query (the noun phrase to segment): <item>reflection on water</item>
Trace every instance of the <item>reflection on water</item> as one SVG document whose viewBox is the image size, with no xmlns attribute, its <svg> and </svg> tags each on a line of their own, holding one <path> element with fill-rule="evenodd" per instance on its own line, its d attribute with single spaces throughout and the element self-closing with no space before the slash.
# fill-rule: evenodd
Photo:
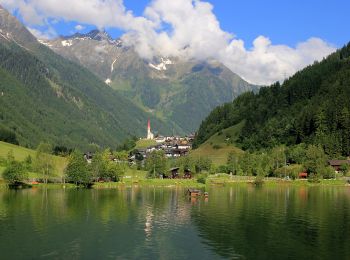
<svg viewBox="0 0 350 260">
<path fill-rule="evenodd" d="M 70 259 L 84 258 L 95 259 L 105 258 L 126 259 L 285 259 L 330 259 L 350 259 L 350 204 L 350 187 L 265 187 L 261 188 L 245 187 L 213 188 L 209 189 L 209 198 L 196 198 L 186 197 L 183 188 L 157 188 L 125 187 L 114 190 L 46 190 L 34 189 L 15 191 L 0 191 L 0 243 L 1 259 L 28 259 L 47 258 Z"/>
</svg>

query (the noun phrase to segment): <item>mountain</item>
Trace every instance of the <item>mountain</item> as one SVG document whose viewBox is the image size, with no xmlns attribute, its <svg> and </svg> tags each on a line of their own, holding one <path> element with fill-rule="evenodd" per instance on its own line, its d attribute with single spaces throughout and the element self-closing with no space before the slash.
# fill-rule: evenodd
<svg viewBox="0 0 350 260">
<path fill-rule="evenodd" d="M 322 145 L 327 154 L 333 156 L 350 156 L 350 150 L 350 43 L 322 61 L 309 66 L 288 79 L 281 86 L 278 82 L 269 87 L 263 88 L 256 94 L 250 92 L 240 96 L 232 102 L 216 108 L 211 113 L 203 122 L 200 127 L 195 142 L 195 146 L 202 144 L 214 134 L 228 127 L 243 123 L 243 127 L 236 142 L 244 149 L 257 150 L 275 146 L 280 144 L 293 145 L 302 143 Z"/>
<path fill-rule="evenodd" d="M 188 133 L 197 129 L 200 123 L 215 106 L 231 101 L 241 93 L 252 90 L 257 90 L 258 87 L 249 84 L 231 71 L 221 63 L 211 60 L 203 62 L 182 60 L 176 57 L 156 57 L 152 60 L 141 59 L 132 47 L 124 46 L 122 39 L 112 39 L 106 32 L 95 30 L 85 34 L 78 33 L 67 37 L 60 37 L 53 40 L 41 42 L 62 56 L 80 64 L 88 69 L 105 82 L 124 96 L 128 98 L 144 110 L 153 113 L 158 117 L 168 122 L 173 122 L 175 130 Z"/>
<path fill-rule="evenodd" d="M 15 134 L 19 142 L 23 146 L 35 147 L 41 141 L 49 141 L 53 144 L 84 148 L 93 143 L 103 146 L 115 146 L 131 135 L 145 136 L 147 119 L 151 118 L 153 126 L 161 132 L 171 132 L 172 128 L 139 108 L 112 89 L 88 70 L 58 55 L 46 46 L 38 42 L 36 38 L 14 17 L 4 9 L 0 7 L 0 132 L 8 133 L 9 131 Z"/>
</svg>

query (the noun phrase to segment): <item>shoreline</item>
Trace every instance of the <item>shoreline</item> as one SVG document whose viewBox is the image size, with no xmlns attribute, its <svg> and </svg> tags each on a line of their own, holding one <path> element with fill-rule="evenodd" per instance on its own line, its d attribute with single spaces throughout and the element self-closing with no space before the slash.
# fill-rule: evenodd
<svg viewBox="0 0 350 260">
<path fill-rule="evenodd" d="M 239 180 L 212 178 L 208 178 L 206 184 L 200 183 L 193 179 L 189 180 L 179 179 L 147 179 L 137 180 L 129 179 L 119 182 L 102 182 L 94 183 L 91 189 L 113 189 L 125 187 L 132 187 L 136 186 L 143 187 L 172 187 L 195 188 L 200 188 L 215 187 L 220 188 L 224 187 L 245 186 L 254 186 L 253 179 Z M 263 187 L 324 187 L 350 187 L 350 184 L 347 183 L 345 179 L 324 179 L 317 183 L 310 182 L 307 180 L 299 180 L 269 179 L 265 178 L 260 186 Z M 53 183 L 43 184 L 45 183 L 34 184 L 28 183 L 32 189 L 71 189 L 78 188 L 74 184 L 68 183 Z M 0 180 L 0 190 L 8 190 L 8 184 Z"/>
</svg>

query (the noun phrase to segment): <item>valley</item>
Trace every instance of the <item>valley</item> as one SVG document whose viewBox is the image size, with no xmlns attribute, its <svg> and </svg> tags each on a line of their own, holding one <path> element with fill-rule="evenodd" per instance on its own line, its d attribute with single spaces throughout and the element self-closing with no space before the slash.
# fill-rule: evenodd
<svg viewBox="0 0 350 260">
<path fill-rule="evenodd" d="M 260 87 L 249 84 L 222 64 L 214 60 L 199 61 L 195 60 L 187 60 L 177 57 L 155 57 L 151 60 L 142 59 L 132 47 L 124 45 L 122 39 L 114 39 L 103 31 L 94 30 L 86 34 L 77 33 L 71 36 L 64 36 L 48 41 L 40 41 L 45 45 L 64 57 L 81 65 L 88 69 L 112 88 L 142 109 L 171 124 L 175 132 L 179 134 L 188 134 L 196 131 L 200 123 L 212 109 L 218 105 L 231 101 L 240 94 L 247 91 L 257 91 Z"/>
</svg>

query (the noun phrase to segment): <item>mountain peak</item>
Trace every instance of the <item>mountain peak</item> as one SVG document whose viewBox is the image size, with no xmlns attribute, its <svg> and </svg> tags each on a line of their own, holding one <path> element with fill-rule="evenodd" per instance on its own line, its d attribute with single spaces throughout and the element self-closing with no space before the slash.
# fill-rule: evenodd
<svg viewBox="0 0 350 260">
<path fill-rule="evenodd" d="M 67 39 L 86 38 L 99 41 L 107 41 L 112 42 L 113 40 L 113 38 L 105 31 L 104 30 L 102 31 L 95 29 L 85 34 L 80 33 L 76 33 L 70 36 L 64 36 L 61 38 Z"/>
<path fill-rule="evenodd" d="M 104 40 L 113 40 L 111 36 L 105 31 L 103 30 L 104 31 L 97 30 L 93 30 L 91 31 L 86 35 L 89 36 L 91 38 L 99 41 Z"/>
<path fill-rule="evenodd" d="M 36 43 L 37 41 L 35 37 L 29 32 L 25 26 L 20 23 L 16 17 L 15 17 L 10 13 L 3 7 L 0 4 L 0 36 L 2 36 L 0 39 L 4 39 L 4 38 L 8 41 L 12 41 L 21 46 L 21 47 L 25 47 L 30 49 L 32 43 Z"/>
</svg>

